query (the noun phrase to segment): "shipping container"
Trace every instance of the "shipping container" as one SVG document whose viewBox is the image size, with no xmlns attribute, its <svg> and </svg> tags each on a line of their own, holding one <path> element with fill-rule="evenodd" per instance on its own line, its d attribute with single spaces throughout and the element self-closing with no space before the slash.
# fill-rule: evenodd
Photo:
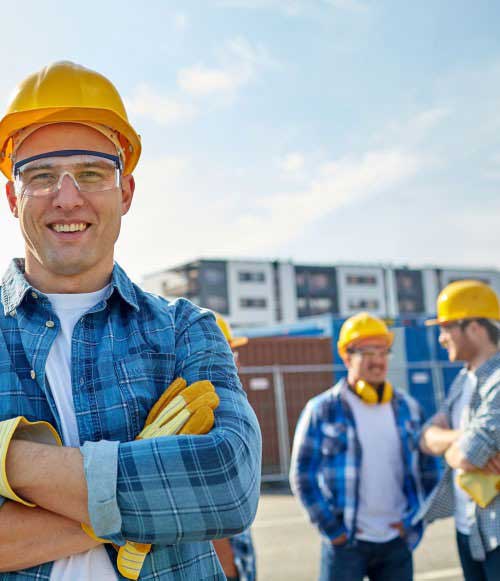
<svg viewBox="0 0 500 581">
<path fill-rule="evenodd" d="M 250 403 L 255 411 L 261 427 L 263 439 L 263 456 L 262 460 L 264 480 L 283 479 L 288 470 L 291 446 L 297 421 L 300 414 L 308 400 L 329 388 L 333 383 L 333 367 L 331 339 L 319 337 L 264 337 L 251 339 L 248 344 L 238 349 L 241 379 Z"/>
</svg>

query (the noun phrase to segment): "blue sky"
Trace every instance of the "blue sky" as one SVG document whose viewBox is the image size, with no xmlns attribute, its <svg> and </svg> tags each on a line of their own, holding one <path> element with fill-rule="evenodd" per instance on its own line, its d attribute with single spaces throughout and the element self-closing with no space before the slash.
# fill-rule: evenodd
<svg viewBox="0 0 500 581">
<path fill-rule="evenodd" d="M 145 273 L 201 256 L 271 257 L 310 262 L 382 262 L 500 267 L 500 136 L 500 4 L 492 0 L 389 1 L 339 0 L 177 0 L 136 3 L 88 0 L 81 5 L 54 0 L 41 3 L 25 0 L 21 15 L 12 2 L 3 7 L 4 28 L 0 42 L 4 58 L 0 86 L 0 102 L 4 108 L 14 86 L 28 74 L 55 60 L 70 59 L 106 74 L 125 98 L 131 120 L 143 138 L 143 156 L 136 172 L 137 192 L 131 212 L 125 218 L 116 256 L 137 280 Z M 22 254 L 23 246 L 16 222 L 3 201 L 4 227 L 0 235 L 0 267 L 4 267 L 13 253 Z"/>
</svg>

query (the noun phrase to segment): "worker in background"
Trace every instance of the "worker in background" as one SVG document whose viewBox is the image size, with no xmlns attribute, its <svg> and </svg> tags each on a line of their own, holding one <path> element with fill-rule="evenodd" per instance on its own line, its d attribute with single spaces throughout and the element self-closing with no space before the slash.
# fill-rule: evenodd
<svg viewBox="0 0 500 581">
<path fill-rule="evenodd" d="M 500 577 L 500 497 L 494 492 L 481 503 L 482 490 L 478 489 L 475 502 L 464 484 L 464 473 L 468 473 L 480 482 L 491 480 L 499 482 L 500 466 L 500 355 L 498 347 L 499 336 L 500 306 L 498 296 L 488 285 L 476 280 L 464 280 L 451 283 L 441 291 L 437 301 L 437 319 L 428 321 L 427 325 L 440 325 L 439 343 L 447 350 L 451 362 L 464 361 L 465 365 L 455 379 L 439 411 L 424 428 L 420 445 L 425 452 L 445 457 L 447 468 L 441 480 L 422 511 L 428 521 L 454 514 L 458 551 L 466 581 L 498 581 Z M 479 469 L 489 476 L 478 474 Z"/>
<path fill-rule="evenodd" d="M 338 342 L 338 351 L 347 368 L 347 377 L 343 378 L 333 387 L 308 402 L 298 422 L 293 447 L 290 477 L 291 489 L 303 505 L 322 536 L 322 552 L 320 570 L 320 581 L 361 581 L 366 577 L 373 581 L 410 581 L 413 577 L 412 551 L 420 540 L 423 530 L 422 522 L 412 525 L 412 520 L 428 492 L 436 482 L 437 470 L 435 459 L 423 456 L 418 449 L 418 439 L 422 422 L 422 412 L 416 401 L 407 394 L 394 388 L 387 379 L 389 357 L 394 337 L 382 320 L 363 311 L 346 320 L 341 329 Z"/>
<path fill-rule="evenodd" d="M 228 581 L 256 581 L 257 577 L 255 552 L 250 529 L 248 529 L 233 537 L 222 539 L 213 540 L 214 547 Z M 249 342 L 247 337 L 234 337 L 230 325 L 221 315 L 216 313 L 216 321 L 223 334 L 232 350 L 236 366 L 239 370 L 239 358 L 237 348 L 245 345 Z"/>
<path fill-rule="evenodd" d="M 7 199 L 13 216 L 18 219 L 25 242 L 25 258 L 14 259 L 2 281 L 0 326 L 0 570 L 7 579 L 106 581 L 118 579 L 117 552 L 110 541 L 120 548 L 131 541 L 148 546 L 140 577 L 152 580 L 225 580 L 210 540 L 230 536 L 248 528 L 256 512 L 260 480 L 261 440 L 258 423 L 239 381 L 233 357 L 212 313 L 181 299 L 171 302 L 141 290 L 113 260 L 122 219 L 131 207 L 135 186 L 132 174 L 141 154 L 141 144 L 114 85 L 101 74 L 70 62 L 56 62 L 29 76 L 19 85 L 0 123 L 0 169 L 7 178 Z M 220 401 L 213 430 L 205 435 L 184 435 L 135 440 L 153 406 L 170 382 L 182 376 L 189 385 L 202 380 L 212 383 Z M 32 426 L 21 419 L 51 423 Z"/>
</svg>

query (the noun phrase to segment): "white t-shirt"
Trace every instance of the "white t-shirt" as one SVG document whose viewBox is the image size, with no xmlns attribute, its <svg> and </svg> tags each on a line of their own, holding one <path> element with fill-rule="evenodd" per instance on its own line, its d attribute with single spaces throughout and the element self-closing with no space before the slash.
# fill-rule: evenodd
<svg viewBox="0 0 500 581">
<path fill-rule="evenodd" d="M 464 429 L 467 415 L 466 412 L 470 402 L 471 396 L 476 386 L 477 378 L 475 374 L 471 372 L 467 372 L 467 378 L 464 382 L 461 394 L 453 407 L 451 420 L 453 429 Z M 467 517 L 467 506 L 471 504 L 471 499 L 467 493 L 458 486 L 457 481 L 457 470 L 454 470 L 453 479 L 454 486 L 455 504 L 454 514 L 455 518 L 455 526 L 459 532 L 466 535 L 470 534 L 469 520 Z"/>
<path fill-rule="evenodd" d="M 352 392 L 348 390 L 347 399 L 353 413 L 358 437 L 362 451 L 360 478 L 359 502 L 356 539 L 380 543 L 390 541 L 398 536 L 399 532 L 389 525 L 401 521 L 407 504 L 406 498 L 403 492 L 403 483 L 404 473 L 401 444 L 391 403 L 368 405 Z"/>
<path fill-rule="evenodd" d="M 51 294 L 47 295 L 61 324 L 61 328 L 50 350 L 46 365 L 46 375 L 60 418 L 64 445 L 78 448 L 80 444 L 76 417 L 74 409 L 71 378 L 71 345 L 74 326 L 83 314 L 103 299 L 108 287 L 92 293 L 78 294 Z M 88 581 L 92 580 L 107 581 L 117 581 L 117 575 L 103 545 L 95 549 L 55 561 L 50 577 L 51 581 Z"/>
</svg>

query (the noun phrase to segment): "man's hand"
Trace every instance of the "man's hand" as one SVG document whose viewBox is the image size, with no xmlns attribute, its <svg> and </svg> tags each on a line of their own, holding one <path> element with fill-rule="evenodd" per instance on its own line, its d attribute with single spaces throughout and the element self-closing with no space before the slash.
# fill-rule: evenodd
<svg viewBox="0 0 500 581">
<path fill-rule="evenodd" d="M 431 424 L 423 432 L 420 441 L 420 448 L 424 453 L 439 456 L 443 455 L 457 439 L 461 434 L 461 430 L 454 430 L 450 429 L 446 416 L 442 413 L 437 413 L 431 420 Z"/>
<path fill-rule="evenodd" d="M 458 444 L 458 442 L 454 442 L 447 450 L 444 456 L 446 461 L 451 468 L 456 469 L 461 469 L 467 472 L 478 471 L 480 468 L 469 462 L 463 453 Z"/>
<path fill-rule="evenodd" d="M 348 538 L 347 534 L 346 533 L 342 533 L 341 535 L 332 540 L 331 541 L 332 545 L 336 547 L 344 545 L 347 542 Z"/>
<path fill-rule="evenodd" d="M 483 467 L 482 471 L 488 474 L 500 475 L 500 452 L 499 452 L 489 460 L 487 464 Z"/>
<path fill-rule="evenodd" d="M 450 428 L 446 415 L 443 413 L 436 413 L 431 419 L 431 424 L 439 428 L 449 430 Z"/>
<path fill-rule="evenodd" d="M 79 523 L 70 520 L 37 507 L 30 508 L 16 502 L 6 501 L 0 510 L 0 574 L 36 566 L 84 552 L 100 545 L 88 537 L 82 530 Z"/>
</svg>

